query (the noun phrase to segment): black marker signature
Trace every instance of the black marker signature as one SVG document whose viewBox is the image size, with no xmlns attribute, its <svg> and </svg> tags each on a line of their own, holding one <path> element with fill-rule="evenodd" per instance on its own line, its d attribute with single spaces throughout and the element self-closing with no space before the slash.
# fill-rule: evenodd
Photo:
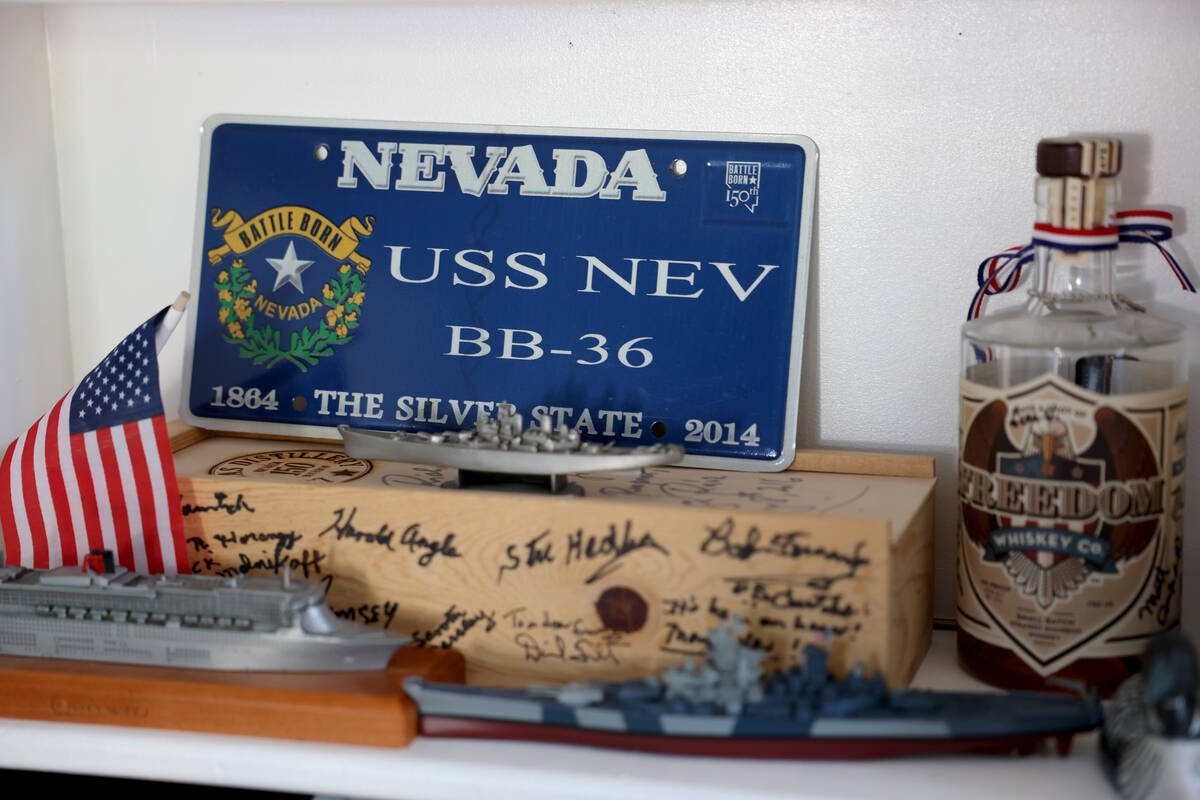
<svg viewBox="0 0 1200 800">
<path fill-rule="evenodd" d="M 411 486 L 440 487 L 446 480 L 444 470 L 439 467 L 418 466 L 413 468 L 411 475 L 391 474 L 383 476 L 382 483 L 389 486 Z"/>
<path fill-rule="evenodd" d="M 614 648 L 629 647 L 628 643 L 622 642 L 620 632 L 608 631 L 597 637 L 574 637 L 570 644 L 563 636 L 557 634 L 547 640 L 540 640 L 529 633 L 524 631 L 514 636 L 514 641 L 524 652 L 525 661 L 536 663 L 546 660 L 555 660 L 564 662 L 585 663 L 609 662 L 615 664 L 620 664 Z"/>
<path fill-rule="evenodd" d="M 335 520 L 317 535 L 323 536 L 330 532 L 336 532 L 338 541 L 345 539 L 379 545 L 394 553 L 397 531 L 386 523 L 382 523 L 376 531 L 366 531 L 357 529 L 352 522 L 357 512 L 357 507 L 350 509 L 348 513 L 343 509 L 334 510 Z M 399 537 L 398 544 L 407 548 L 410 553 L 420 553 L 417 562 L 419 566 L 427 567 L 438 554 L 448 558 L 460 558 L 461 554 L 454 545 L 455 534 L 451 532 L 442 538 L 429 538 L 422 533 L 419 524 L 415 523 L 408 526 Z"/>
<path fill-rule="evenodd" d="M 294 531 L 282 532 L 250 532 L 238 535 L 234 530 L 227 534 L 214 533 L 212 538 L 224 548 L 237 544 L 244 545 L 253 542 L 261 542 L 265 543 L 276 542 L 276 553 L 284 550 L 291 550 L 303 536 Z"/>
<path fill-rule="evenodd" d="M 758 526 L 750 526 L 739 540 L 735 536 L 735 526 L 732 518 L 727 518 L 716 527 L 707 527 L 708 535 L 700 547 L 701 554 L 717 557 L 726 557 L 744 561 L 758 554 L 770 555 L 798 560 L 810 558 L 841 565 L 846 569 L 842 574 L 830 576 L 815 576 L 807 579 L 811 588 L 828 589 L 837 581 L 856 577 L 859 570 L 872 562 L 861 554 L 866 545 L 866 541 L 859 541 L 850 553 L 832 547 L 810 544 L 804 541 L 812 535 L 803 531 L 791 531 L 772 534 L 766 541 Z"/>
<path fill-rule="evenodd" d="M 558 556 L 565 552 L 564 563 L 568 565 L 580 561 L 604 560 L 586 580 L 585 584 L 591 584 L 613 573 L 622 566 L 621 560 L 638 550 L 652 549 L 669 556 L 670 552 L 647 531 L 635 536 L 632 520 L 626 520 L 623 525 L 609 524 L 605 534 L 591 534 L 580 528 L 565 535 L 565 548 L 555 547 L 561 543 L 551 539 L 552 532 L 549 528 L 521 544 L 511 544 L 505 547 L 505 562 L 498 567 L 497 584 L 502 581 L 506 573 L 523 567 L 530 568 L 559 561 Z"/>
<path fill-rule="evenodd" d="M 507 563 L 500 565 L 498 569 L 497 584 L 501 582 L 506 572 L 518 569 L 523 566 L 534 567 L 542 563 L 551 563 L 555 561 L 553 549 L 553 543 L 542 541 L 552 532 L 548 529 L 520 545 L 511 544 L 506 546 L 505 553 Z M 524 554 L 520 553 L 523 546 Z"/>
<path fill-rule="evenodd" d="M 252 542 L 267 543 L 274 542 L 273 557 L 269 562 L 261 560 L 253 562 L 261 568 L 269 568 L 278 573 L 281 565 L 286 564 L 295 545 L 303 537 L 293 531 L 283 532 L 250 532 L 242 534 L 231 531 L 227 534 L 214 534 L 212 538 L 224 549 L 239 543 L 245 545 Z M 250 560 L 244 555 L 239 555 L 243 565 Z M 311 563 L 315 568 L 319 561 L 318 560 Z M 240 570 L 243 574 L 248 569 L 244 568 Z"/>
<path fill-rule="evenodd" d="M 600 634 L 607 630 L 603 627 L 586 627 L 582 617 L 578 617 L 568 620 L 552 616 L 550 611 L 544 609 L 540 618 L 530 613 L 526 607 L 522 606 L 507 611 L 500 615 L 513 629 L 520 630 L 542 629 L 568 632 L 575 636 L 590 636 Z"/>
<path fill-rule="evenodd" d="M 566 564 L 570 564 L 574 560 L 589 560 L 609 556 L 584 583 L 590 584 L 613 573 L 622 566 L 618 562 L 626 556 L 641 549 L 652 548 L 665 555 L 670 555 L 669 551 L 654 539 L 652 534 L 646 531 L 636 538 L 632 534 L 633 524 L 631 520 L 626 520 L 621 530 L 614 524 L 610 524 L 608 533 L 602 536 L 586 535 L 582 528 L 568 535 Z"/>
<path fill-rule="evenodd" d="M 186 516 L 192 514 L 219 511 L 224 511 L 230 515 L 243 511 L 254 513 L 255 509 L 246 503 L 242 494 L 238 494 L 236 499 L 232 503 L 226 502 L 229 495 L 224 492 L 214 492 L 213 495 L 216 502 L 210 505 L 193 505 L 185 503 L 181 504 L 182 515 Z"/>
<path fill-rule="evenodd" d="M 451 605 L 444 613 L 442 619 L 436 627 L 428 632 L 416 631 L 412 634 L 415 644 L 422 646 L 438 646 L 444 649 L 449 648 L 477 626 L 483 625 L 483 632 L 491 632 L 496 626 L 495 612 L 481 609 L 473 615 L 465 610 L 458 609 L 456 605 Z M 435 640 L 445 636 L 440 642 Z"/>
<path fill-rule="evenodd" d="M 1156 566 L 1153 578 L 1153 587 L 1145 602 L 1137 613 L 1139 619 L 1149 614 L 1154 614 L 1155 621 L 1161 626 L 1165 627 L 1170 620 L 1170 610 L 1179 581 L 1182 550 L 1182 538 L 1176 538 L 1174 545 L 1175 559 L 1170 569 Z"/>
<path fill-rule="evenodd" d="M 352 523 L 357 512 L 356 506 L 346 513 L 345 509 L 338 509 L 334 510 L 335 520 L 328 526 L 319 532 L 318 536 L 324 536 L 331 531 L 336 532 L 338 541 L 345 539 L 383 546 L 390 551 L 394 551 L 392 544 L 396 531 L 385 522 L 374 533 L 357 529 Z"/>
<path fill-rule="evenodd" d="M 666 638 L 659 647 L 659 651 L 692 656 L 704 656 L 711 644 L 706 635 L 697 631 L 687 629 L 673 621 L 667 621 L 666 626 Z M 745 646 L 769 654 L 775 650 L 775 642 L 760 638 L 751 631 L 746 630 L 738 638 L 739 642 Z M 772 619 L 776 626 L 786 624 Z M 768 661 L 777 660 L 773 655 Z"/>
<path fill-rule="evenodd" d="M 392 601 L 384 601 L 383 603 L 363 604 L 356 606 L 344 608 L 330 608 L 337 617 L 367 624 L 376 624 L 382 621 L 384 630 L 389 629 L 399 608 L 399 603 Z"/>
<path fill-rule="evenodd" d="M 753 609 L 763 605 L 778 610 L 811 610 L 836 617 L 847 618 L 859 614 L 859 607 L 845 601 L 841 593 L 832 594 L 826 591 L 823 579 L 816 588 L 810 584 L 813 579 L 800 577 L 796 579 L 804 582 L 799 585 L 791 585 L 791 581 L 770 577 L 735 577 L 723 579 L 730 584 L 731 595 L 744 595 Z"/>
<path fill-rule="evenodd" d="M 238 555 L 239 561 L 238 566 L 221 570 L 219 574 L 229 577 L 239 574 L 245 574 L 253 570 L 268 570 L 277 575 L 282 569 L 301 570 L 304 578 L 321 574 L 320 564 L 328 558 L 325 554 L 305 549 L 298 557 L 290 554 L 280 554 L 256 559 L 252 559 L 243 553 Z"/>
</svg>

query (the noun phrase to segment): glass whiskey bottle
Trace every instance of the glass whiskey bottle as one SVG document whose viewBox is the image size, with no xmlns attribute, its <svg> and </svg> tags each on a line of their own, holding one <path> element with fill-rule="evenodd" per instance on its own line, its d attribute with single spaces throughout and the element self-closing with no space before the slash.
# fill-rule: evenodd
<svg viewBox="0 0 1200 800">
<path fill-rule="evenodd" d="M 957 611 L 959 664 L 968 672 L 999 687 L 1031 689 L 1054 688 L 1054 678 L 1083 681 L 1107 694 L 1137 669 L 1150 635 L 1178 624 L 1180 615 L 1187 382 L 1184 326 L 1151 315 L 1115 291 L 1112 258 L 1118 241 L 1114 220 L 1121 155 L 1120 141 L 1101 139 L 1046 139 L 1038 143 L 1034 251 L 1035 278 L 1026 305 L 970 321 L 962 329 L 958 464 Z"/>
</svg>

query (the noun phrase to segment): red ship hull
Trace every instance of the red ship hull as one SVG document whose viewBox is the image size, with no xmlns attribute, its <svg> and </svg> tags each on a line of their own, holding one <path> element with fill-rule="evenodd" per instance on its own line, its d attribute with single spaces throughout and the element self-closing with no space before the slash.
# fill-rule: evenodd
<svg viewBox="0 0 1200 800">
<path fill-rule="evenodd" d="M 911 738 L 907 739 L 698 737 L 611 732 L 560 726 L 465 718 L 421 715 L 420 734 L 429 737 L 494 739 L 572 744 L 646 752 L 725 757 L 792 759 L 867 759 L 930 754 L 961 753 L 1026 755 L 1038 751 L 1049 738 L 1055 740 L 1060 756 L 1069 753 L 1072 734 L 1027 734 L 982 738 Z"/>
</svg>

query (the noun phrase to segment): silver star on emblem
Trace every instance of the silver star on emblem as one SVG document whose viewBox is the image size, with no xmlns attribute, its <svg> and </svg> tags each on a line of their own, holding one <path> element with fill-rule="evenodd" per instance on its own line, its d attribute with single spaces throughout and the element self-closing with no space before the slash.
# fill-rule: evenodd
<svg viewBox="0 0 1200 800">
<path fill-rule="evenodd" d="M 300 274 L 314 262 L 310 260 L 301 260 L 296 257 L 294 242 L 289 242 L 287 251 L 283 258 L 274 259 L 270 258 L 265 259 L 277 272 L 277 277 L 273 289 L 277 290 L 285 283 L 290 283 L 303 293 L 303 290 Z"/>
</svg>

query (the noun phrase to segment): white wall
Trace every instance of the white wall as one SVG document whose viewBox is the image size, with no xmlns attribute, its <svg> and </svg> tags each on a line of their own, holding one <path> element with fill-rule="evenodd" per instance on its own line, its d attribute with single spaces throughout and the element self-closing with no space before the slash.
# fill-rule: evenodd
<svg viewBox="0 0 1200 800">
<path fill-rule="evenodd" d="M 1193 206 L 1200 183 L 1200 5 L 1186 2 L 830 2 L 491 3 L 483 5 L 47 6 L 46 15 L 74 370 L 84 371 L 139 319 L 187 284 L 192 254 L 200 122 L 214 111 L 392 120 L 809 134 L 821 148 L 814 268 L 801 428 L 802 444 L 936 453 L 939 467 L 937 613 L 953 617 L 953 503 L 958 335 L 980 258 L 1029 237 L 1034 145 L 1040 136 L 1099 130 L 1127 135 L 1127 200 Z M 1200 300 L 1183 296 L 1156 264 L 1141 292 L 1161 312 L 1192 324 L 1193 407 L 1200 402 Z M 177 405 L 182 336 L 164 356 L 168 407 Z M 1200 447 L 1192 436 L 1190 536 L 1200 520 Z M 1188 543 L 1189 574 L 1200 575 L 1200 540 Z M 1200 625 L 1200 590 L 1186 595 L 1192 626 Z M 1185 229 L 1180 248 L 1200 254 L 1200 235 Z"/>
<path fill-rule="evenodd" d="M 0 6 L 0 310 L 0 447 L 4 447 L 43 414 L 69 387 L 71 380 L 67 315 L 49 73 L 42 9 L 38 7 Z"/>
</svg>

